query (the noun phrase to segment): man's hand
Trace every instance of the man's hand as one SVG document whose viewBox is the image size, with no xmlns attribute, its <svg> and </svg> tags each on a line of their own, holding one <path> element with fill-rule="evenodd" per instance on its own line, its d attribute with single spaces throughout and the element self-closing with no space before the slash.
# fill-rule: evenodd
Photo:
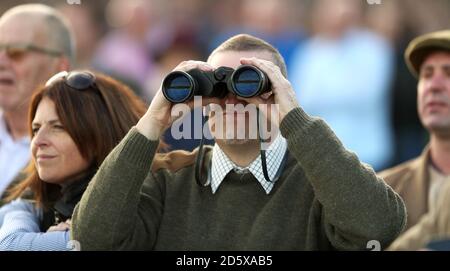
<svg viewBox="0 0 450 271">
<path fill-rule="evenodd" d="M 165 98 L 160 87 L 160 88 L 153 99 L 145 115 L 141 118 L 136 126 L 139 132 L 151 140 L 158 140 L 162 134 L 176 119 L 171 116 L 171 112 L 173 104 Z M 215 69 L 206 62 L 192 61 L 183 61 L 172 71 L 187 71 L 196 68 L 205 71 L 212 71 Z M 219 103 L 220 100 L 216 98 L 209 98 L 203 97 L 202 101 L 204 106 L 210 103 Z M 192 109 L 194 105 L 193 99 L 185 103 Z"/>
<path fill-rule="evenodd" d="M 296 95 L 290 83 L 282 74 L 279 67 L 273 63 L 269 61 L 252 57 L 254 58 L 241 58 L 241 64 L 252 65 L 256 67 L 265 72 L 271 82 L 272 90 L 259 96 L 250 98 L 244 98 L 238 97 L 238 99 L 241 99 L 253 104 L 257 105 L 264 104 L 269 104 L 274 103 L 279 105 L 279 118 L 281 122 L 288 113 L 293 109 L 299 107 L 299 104 L 297 100 Z"/>
</svg>

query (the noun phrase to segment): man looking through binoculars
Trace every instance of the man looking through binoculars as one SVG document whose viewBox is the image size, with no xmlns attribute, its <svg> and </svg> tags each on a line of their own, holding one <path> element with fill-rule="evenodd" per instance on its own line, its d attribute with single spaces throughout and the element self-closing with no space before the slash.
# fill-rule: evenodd
<svg viewBox="0 0 450 271">
<path fill-rule="evenodd" d="M 241 65 L 250 65 L 263 72 L 270 82 L 271 90 L 249 98 L 240 97 L 229 91 L 225 97 L 203 97 L 203 105 L 214 103 L 223 107 L 227 104 L 279 105 L 280 132 L 263 155 L 259 141 L 250 139 L 217 140 L 214 147 L 205 147 L 204 156 L 197 150 L 192 153 L 176 152 L 155 155 L 160 135 L 175 121 L 170 112 L 174 104 L 165 98 L 162 89 L 157 93 L 145 115 L 103 163 L 74 212 L 72 223 L 72 238 L 79 241 L 82 249 L 91 250 L 287 250 L 364 250 L 369 240 L 378 240 L 384 248 L 403 230 L 406 218 L 404 205 L 400 197 L 378 177 L 369 166 L 361 164 L 355 154 L 346 150 L 324 121 L 310 116 L 301 109 L 286 75 L 284 61 L 276 49 L 264 41 L 248 35 L 238 35 L 227 40 L 210 55 L 208 62 L 186 61 L 178 65 L 174 70 L 186 72 L 196 69 L 212 72 L 219 67 L 237 68 Z M 197 169 L 201 170 L 204 182 L 195 182 Z M 246 116 L 224 111 L 236 117 L 232 121 Z M 186 99 L 186 104 L 192 107 L 195 102 Z"/>
</svg>

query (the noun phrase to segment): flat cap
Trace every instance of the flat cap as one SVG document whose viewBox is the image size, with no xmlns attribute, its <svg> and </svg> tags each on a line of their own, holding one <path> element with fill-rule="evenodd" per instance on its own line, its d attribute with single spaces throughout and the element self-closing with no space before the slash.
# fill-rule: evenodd
<svg viewBox="0 0 450 271">
<path fill-rule="evenodd" d="M 412 40 L 409 44 L 406 50 L 404 55 L 406 63 L 409 69 L 416 78 L 418 77 L 420 70 L 421 65 L 429 53 L 439 50 L 444 50 L 450 51 L 450 30 L 440 30 L 442 31 L 433 32 L 420 36 Z"/>
</svg>

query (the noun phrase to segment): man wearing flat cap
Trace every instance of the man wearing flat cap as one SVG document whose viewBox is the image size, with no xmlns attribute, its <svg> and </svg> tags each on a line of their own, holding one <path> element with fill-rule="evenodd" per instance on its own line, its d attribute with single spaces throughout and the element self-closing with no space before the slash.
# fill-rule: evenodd
<svg viewBox="0 0 450 271">
<path fill-rule="evenodd" d="M 418 80 L 417 95 L 418 114 L 423 125 L 430 133 L 430 142 L 419 157 L 382 172 L 380 174 L 385 180 L 404 200 L 408 214 L 406 231 L 392 244 L 391 249 L 399 250 L 412 249 L 418 249 L 425 246 L 428 242 L 436 238 L 450 237 L 450 30 L 443 30 L 420 36 L 411 41 L 405 52 L 405 58 L 408 68 Z"/>
</svg>

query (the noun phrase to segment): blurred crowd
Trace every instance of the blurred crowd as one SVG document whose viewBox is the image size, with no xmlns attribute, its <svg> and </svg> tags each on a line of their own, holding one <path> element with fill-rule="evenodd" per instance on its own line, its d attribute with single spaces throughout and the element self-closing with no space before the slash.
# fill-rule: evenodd
<svg viewBox="0 0 450 271">
<path fill-rule="evenodd" d="M 386 0 L 379 4 L 369 4 L 365 1 L 354 1 L 236 0 L 223 1 L 181 0 L 166 1 L 158 0 L 106 0 L 94 1 L 82 0 L 80 4 L 69 4 L 65 1 L 44 1 L 61 11 L 71 22 L 75 31 L 77 52 L 75 68 L 92 68 L 106 73 L 126 83 L 147 102 L 150 102 L 163 77 L 180 62 L 187 59 L 204 60 L 213 48 L 234 34 L 245 32 L 263 38 L 279 49 L 287 63 L 289 74 L 302 105 L 308 113 L 324 117 L 349 149 L 355 151 L 363 161 L 380 170 L 417 156 L 427 142 L 427 136 L 420 124 L 416 111 L 415 80 L 408 72 L 403 61 L 403 53 L 408 41 L 419 34 L 446 28 L 450 25 L 448 13 L 450 2 L 443 0 L 426 1 L 414 0 Z M 179 143 L 169 138 L 168 143 L 175 149 L 192 149 L 198 144 L 190 142 Z M 1 11 L 18 4 L 33 1 L 2 1 L 0 7 Z M 314 57 L 314 65 L 309 65 Z"/>
</svg>

